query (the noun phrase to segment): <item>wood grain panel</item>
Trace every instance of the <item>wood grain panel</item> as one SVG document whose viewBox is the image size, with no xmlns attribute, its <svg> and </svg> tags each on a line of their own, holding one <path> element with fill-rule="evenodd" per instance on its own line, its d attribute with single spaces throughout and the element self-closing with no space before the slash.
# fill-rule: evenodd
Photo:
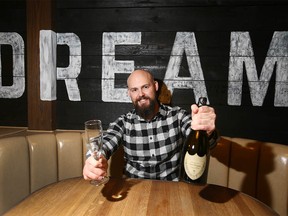
<svg viewBox="0 0 288 216">
<path fill-rule="evenodd" d="M 40 1 L 32 0 L 27 0 L 27 48 L 30 52 L 27 52 L 27 79 L 29 80 L 28 85 L 28 128 L 31 129 L 46 130 L 50 130 L 55 129 L 55 101 L 41 101 L 40 96 L 40 66 L 39 43 L 39 38 L 40 30 L 47 29 L 53 29 L 53 10 L 52 0 L 44 0 Z"/>
<path fill-rule="evenodd" d="M 251 0 L 247 1 L 239 0 L 204 1 L 200 0 L 180 0 L 182 1 L 177 0 L 155 1 L 130 0 L 108 0 L 104 1 L 98 0 L 81 0 L 80 2 L 77 0 L 57 0 L 57 8 L 87 8 L 87 6 L 92 8 L 96 7 L 97 8 L 111 8 L 118 7 L 116 8 L 127 7 L 168 7 L 175 6 L 179 7 L 194 6 L 203 6 L 207 7 L 212 6 L 227 6 L 248 5 L 246 4 L 257 6 L 262 5 L 281 4 L 287 5 L 287 3 L 282 0 L 274 0 L 273 3 L 269 0 Z"/>
<path fill-rule="evenodd" d="M 243 31 L 244 28 L 247 31 L 258 30 L 256 31 L 271 30 L 286 30 L 285 7 L 275 5 L 272 11 L 270 6 L 261 6 L 215 7 L 187 7 L 179 8 L 175 7 L 151 8 L 106 8 L 102 9 L 100 8 L 90 9 L 90 8 L 78 10 L 72 9 L 63 9 L 57 12 L 56 18 L 57 22 L 56 29 L 65 29 L 66 32 L 75 31 L 82 31 L 86 29 L 90 29 L 90 31 L 171 31 Z M 271 20 L 272 16 L 277 22 Z"/>
</svg>

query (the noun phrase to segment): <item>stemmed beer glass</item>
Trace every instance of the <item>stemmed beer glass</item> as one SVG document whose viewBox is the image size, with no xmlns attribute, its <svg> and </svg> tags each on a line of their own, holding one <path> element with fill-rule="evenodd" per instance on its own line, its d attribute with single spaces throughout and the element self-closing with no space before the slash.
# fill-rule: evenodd
<svg viewBox="0 0 288 216">
<path fill-rule="evenodd" d="M 103 134 L 102 128 L 102 124 L 100 120 L 90 120 L 85 122 L 85 134 L 87 149 L 90 150 L 91 155 L 93 156 L 95 160 L 99 160 L 101 156 L 103 142 L 102 138 Z M 101 180 L 91 180 L 91 184 L 98 186 L 104 184 L 108 182 L 109 178 L 108 176 L 104 176 Z"/>
</svg>

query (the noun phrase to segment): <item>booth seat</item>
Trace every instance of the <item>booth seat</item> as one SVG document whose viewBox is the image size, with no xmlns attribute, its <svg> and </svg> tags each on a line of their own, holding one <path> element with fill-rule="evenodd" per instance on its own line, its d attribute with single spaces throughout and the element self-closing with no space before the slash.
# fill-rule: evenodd
<svg viewBox="0 0 288 216">
<path fill-rule="evenodd" d="M 23 131 L 5 136 L 1 136 L 0 142 L 0 216 L 32 193 L 50 184 L 66 179 L 82 176 L 82 170 L 85 160 L 86 149 L 82 131 L 70 131 L 41 131 L 35 132 L 27 131 Z M 250 139 L 221 137 L 217 147 L 211 151 L 210 164 L 208 178 L 208 183 L 228 187 L 248 194 L 256 198 L 265 203 L 281 215 L 288 216 L 288 146 L 274 143 L 264 143 Z M 123 149 L 119 149 L 109 161 L 109 175 L 116 177 L 122 176 L 124 163 L 123 158 Z"/>
</svg>

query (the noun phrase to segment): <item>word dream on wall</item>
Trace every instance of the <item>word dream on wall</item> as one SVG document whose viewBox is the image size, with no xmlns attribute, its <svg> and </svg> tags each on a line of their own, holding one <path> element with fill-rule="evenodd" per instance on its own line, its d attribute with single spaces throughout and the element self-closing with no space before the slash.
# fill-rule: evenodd
<svg viewBox="0 0 288 216">
<path fill-rule="evenodd" d="M 227 105 L 240 106 L 241 104 L 244 69 L 245 67 L 251 99 L 253 106 L 262 106 L 264 101 L 275 66 L 277 66 L 275 72 L 276 73 L 274 103 L 275 107 L 288 107 L 288 31 L 276 31 L 273 35 L 260 75 L 258 76 L 255 61 L 253 49 L 249 32 L 231 32 L 230 39 L 229 70 L 228 76 Z M 81 96 L 77 82 L 77 78 L 81 72 L 82 61 L 81 56 L 81 40 L 75 33 L 56 33 L 50 30 L 40 30 L 40 94 L 41 100 L 50 101 L 57 99 L 56 92 L 57 80 L 64 80 L 70 101 L 81 101 Z M 164 82 L 173 95 L 173 89 L 193 89 L 195 99 L 204 96 L 208 97 L 202 68 L 196 40 L 194 32 L 177 32 L 164 78 Z M 141 45 L 141 32 L 104 32 L 102 36 L 102 100 L 105 102 L 130 102 L 125 88 L 115 88 L 115 74 L 127 74 L 134 70 L 134 60 L 126 61 L 115 60 L 115 47 L 118 45 Z M 13 84 L 10 86 L 2 86 L 1 77 L 0 78 L 0 98 L 17 98 L 21 97 L 25 90 L 24 51 L 24 42 L 21 36 L 15 32 L 2 32 L 0 35 L 0 45 L 11 45 L 13 54 Z M 69 48 L 69 63 L 68 67 L 56 67 L 56 55 L 57 45 L 67 45 Z M 179 72 L 184 53 L 186 54 L 190 77 L 180 77 Z M 1 63 L 0 57 L 0 75 L 2 74 Z"/>
</svg>

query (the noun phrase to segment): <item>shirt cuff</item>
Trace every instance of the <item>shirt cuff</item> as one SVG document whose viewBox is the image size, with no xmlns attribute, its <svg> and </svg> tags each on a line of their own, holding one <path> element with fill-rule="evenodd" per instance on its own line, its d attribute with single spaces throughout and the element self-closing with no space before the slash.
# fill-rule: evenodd
<svg viewBox="0 0 288 216">
<path fill-rule="evenodd" d="M 212 133 L 208 138 L 210 147 L 210 149 L 214 149 L 212 148 L 216 147 L 217 144 L 220 139 L 219 132 L 215 129 Z"/>
</svg>

